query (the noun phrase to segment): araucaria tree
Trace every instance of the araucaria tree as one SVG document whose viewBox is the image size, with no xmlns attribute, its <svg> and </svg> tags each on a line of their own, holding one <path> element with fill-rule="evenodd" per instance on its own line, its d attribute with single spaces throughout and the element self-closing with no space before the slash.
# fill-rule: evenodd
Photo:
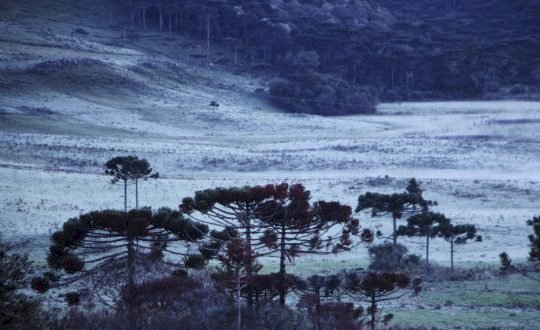
<svg viewBox="0 0 540 330">
<path fill-rule="evenodd" d="M 449 223 L 447 224 L 442 224 L 440 227 L 440 236 L 450 243 L 451 270 L 452 273 L 454 270 L 454 262 L 455 244 L 463 244 L 467 242 L 473 240 L 477 242 L 481 242 L 483 237 L 477 234 L 477 229 L 475 225 L 469 224 L 464 224 L 454 225 Z"/>
<path fill-rule="evenodd" d="M 378 317 L 377 317 L 382 311 L 378 308 L 381 302 L 398 299 L 410 293 L 418 294 L 421 289 L 420 284 L 423 282 L 418 278 L 411 281 L 410 276 L 405 273 L 383 272 L 385 273 L 374 272 L 370 272 L 365 275 L 360 274 L 356 272 L 352 272 L 345 275 L 345 292 L 352 298 L 359 301 L 365 302 L 369 304 L 367 311 L 371 317 L 370 326 L 374 330 Z M 393 317 L 391 314 L 382 319 L 387 322 Z"/>
<path fill-rule="evenodd" d="M 354 212 L 360 212 L 366 210 L 371 210 L 372 217 L 389 215 L 392 217 L 393 225 L 393 232 L 392 236 L 394 248 L 397 244 L 397 220 L 402 218 L 405 213 L 426 211 L 430 205 L 436 205 L 436 201 L 425 200 L 422 194 L 423 191 L 416 179 L 412 178 L 409 182 L 405 192 L 401 193 L 385 194 L 368 192 L 358 197 L 358 204 Z"/>
<path fill-rule="evenodd" d="M 237 329 L 242 329 L 241 302 L 241 292 L 248 284 L 245 277 L 248 266 L 253 273 L 257 272 L 263 267 L 256 262 L 257 255 L 251 250 L 247 249 L 247 246 L 243 240 L 239 238 L 231 238 L 226 245 L 225 252 L 217 257 L 220 262 L 220 266 L 216 275 L 220 281 L 226 281 L 232 284 L 237 304 Z"/>
<path fill-rule="evenodd" d="M 407 226 L 400 226 L 397 232 L 398 236 L 407 236 L 411 237 L 416 236 L 426 237 L 426 256 L 425 267 L 427 272 L 429 265 L 429 251 L 430 239 L 440 235 L 442 226 L 447 226 L 450 224 L 450 220 L 443 214 L 430 211 L 426 211 L 412 216 L 407 219 Z"/>
<path fill-rule="evenodd" d="M 352 217 L 352 207 L 335 202 L 318 201 L 310 205 L 310 193 L 300 184 L 290 186 L 286 199 L 270 201 L 262 205 L 258 213 L 266 228 L 261 239 L 269 250 L 279 252 L 280 260 L 279 276 L 281 281 L 285 284 L 286 274 L 286 258 L 292 258 L 300 254 L 317 254 L 342 252 L 362 242 L 370 243 L 373 239 L 373 233 L 368 229 L 360 230 L 359 220 Z M 280 291 L 280 303 L 285 305 L 285 290 Z"/>
<path fill-rule="evenodd" d="M 136 156 L 118 156 L 107 161 L 105 165 L 105 174 L 112 176 L 111 183 L 113 184 L 117 182 L 122 181 L 124 185 L 124 211 L 127 212 L 127 187 L 128 181 L 134 181 L 136 190 L 135 194 L 136 200 L 136 207 L 138 210 L 138 184 L 140 180 L 146 180 L 150 178 L 155 179 L 159 178 L 159 173 L 153 171 L 149 163 L 146 159 L 140 159 Z"/>
<path fill-rule="evenodd" d="M 310 205 L 310 192 L 299 184 L 289 187 L 287 183 L 282 184 L 228 189 L 221 188 L 196 192 L 195 198 L 184 198 L 180 208 L 198 221 L 214 226 L 236 230 L 245 243 L 247 248 L 256 252 L 258 256 L 278 253 L 280 260 L 280 302 L 284 304 L 287 290 L 286 261 L 301 253 L 335 253 L 349 249 L 360 241 L 370 242 L 373 238 L 372 232 L 368 230 L 360 231 L 359 220 L 351 217 L 352 211 L 350 207 L 334 202 L 321 201 Z M 247 286 L 247 300 L 249 306 L 253 303 L 253 295 L 251 287 Z M 247 282 L 254 273 L 250 266 L 246 268 Z M 353 239 L 359 237 L 358 242 Z"/>
<path fill-rule="evenodd" d="M 121 291 L 127 290 L 129 298 L 137 282 L 143 281 L 144 268 L 163 266 L 161 272 L 170 271 L 175 268 L 204 267 L 203 258 L 195 248 L 195 254 L 186 244 L 194 243 L 203 238 L 208 232 L 208 226 L 187 220 L 177 211 L 161 209 L 153 214 L 148 208 L 126 212 L 108 210 L 91 212 L 69 220 L 64 224 L 62 230 L 56 232 L 51 236 L 52 244 L 50 248 L 47 261 L 51 268 L 64 271 L 68 275 L 59 283 L 65 285 L 78 281 L 84 281 L 91 293 L 106 305 L 117 298 Z M 127 308 L 131 315 L 131 298 L 128 299 Z M 130 314 L 130 320 L 134 319 Z"/>
<path fill-rule="evenodd" d="M 218 240 L 215 248 L 219 249 L 228 240 L 238 235 L 244 242 L 246 251 L 252 250 L 260 256 L 266 245 L 258 239 L 263 232 L 260 220 L 254 212 L 264 201 L 275 199 L 286 199 L 288 186 L 284 184 L 263 186 L 222 188 L 210 189 L 196 192 L 194 197 L 185 197 L 180 206 L 181 211 L 187 214 L 193 219 L 216 228 L 224 229 L 224 235 L 213 235 Z M 246 264 L 246 281 L 250 281 L 255 272 L 255 264 Z M 247 301 L 249 307 L 253 304 L 253 296 L 251 288 L 247 287 Z"/>
</svg>

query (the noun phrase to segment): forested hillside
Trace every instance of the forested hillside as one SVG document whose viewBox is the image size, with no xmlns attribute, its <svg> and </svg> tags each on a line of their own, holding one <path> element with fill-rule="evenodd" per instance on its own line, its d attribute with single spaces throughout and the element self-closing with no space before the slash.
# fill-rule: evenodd
<svg viewBox="0 0 540 330">
<path fill-rule="evenodd" d="M 377 100 L 388 101 L 498 97 L 505 95 L 534 94 L 540 83 L 540 23 L 540 3 L 535 1 L 429 0 L 410 1 L 394 0 L 367 1 L 361 0 L 307 0 L 293 1 L 275 0 L 247 1 L 240 0 L 202 1 L 178 0 L 128 0 L 120 9 L 132 28 L 153 29 L 190 35 L 201 40 L 193 55 L 214 64 L 249 66 L 253 70 L 277 76 L 269 85 L 269 91 L 274 102 L 284 108 L 293 111 L 327 114 L 363 113 L 374 111 L 373 105 Z M 228 54 L 211 52 L 215 43 L 229 50 Z"/>
</svg>

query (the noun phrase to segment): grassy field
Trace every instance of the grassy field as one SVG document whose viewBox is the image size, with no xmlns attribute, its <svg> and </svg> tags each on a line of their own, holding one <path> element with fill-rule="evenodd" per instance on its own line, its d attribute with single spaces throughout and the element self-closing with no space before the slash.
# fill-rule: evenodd
<svg viewBox="0 0 540 330">
<path fill-rule="evenodd" d="M 476 224 L 484 242 L 456 246 L 456 265 L 465 270 L 486 268 L 490 271 L 473 281 L 426 281 L 421 295 L 383 307 L 396 315 L 394 326 L 456 328 L 534 328 L 540 321 L 540 284 L 515 274 L 503 279 L 495 277 L 499 253 L 506 250 L 516 262 L 525 260 L 529 250 L 525 220 L 539 214 L 540 184 L 540 103 L 511 101 L 381 104 L 376 115 L 328 118 L 281 112 L 253 91 L 265 87 L 270 77 L 252 76 L 246 68 L 206 67 L 189 61 L 190 41 L 183 36 L 137 31 L 134 40 L 124 40 L 118 27 L 109 25 L 108 16 L 94 9 L 65 0 L 52 1 L 50 6 L 28 0 L 0 3 L 0 222 L 2 238 L 22 244 L 39 266 L 43 266 L 50 235 L 71 217 L 93 210 L 122 207 L 122 189 L 103 175 L 103 164 L 112 156 L 134 154 L 148 159 L 163 178 L 141 184 L 140 199 L 143 206 L 177 208 L 182 198 L 206 188 L 300 181 L 312 192 L 313 200 L 337 200 L 355 207 L 359 195 L 368 191 L 386 193 L 403 191 L 409 178 L 416 177 L 422 182 L 426 198 L 439 201 L 436 211 L 443 212 L 455 222 Z M 315 257 L 300 256 L 287 270 L 297 275 L 330 274 L 346 269 L 366 268 L 369 262 L 365 246 L 348 253 Z M 442 266 L 449 265 L 449 244 L 440 238 L 432 241 L 431 260 Z M 371 218 L 370 214 L 360 213 L 361 226 L 390 233 L 391 221 L 387 218 Z M 402 239 L 412 253 L 424 255 L 423 239 Z M 263 273 L 277 270 L 277 259 L 263 259 Z M 83 27 L 90 35 L 69 35 L 76 27 Z M 213 99 L 220 103 L 219 111 L 212 111 L 208 105 Z M 129 187 L 129 206 L 133 205 L 133 186 Z M 58 10 L 69 3 L 69 11 Z"/>
</svg>

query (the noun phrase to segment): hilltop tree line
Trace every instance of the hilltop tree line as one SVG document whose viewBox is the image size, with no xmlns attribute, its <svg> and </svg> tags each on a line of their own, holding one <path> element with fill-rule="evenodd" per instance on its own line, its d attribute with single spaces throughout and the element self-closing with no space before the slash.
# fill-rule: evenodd
<svg viewBox="0 0 540 330">
<path fill-rule="evenodd" d="M 359 0 L 349 1 L 315 0 L 289 1 L 197 0 L 124 0 L 118 7 L 126 25 L 139 30 L 158 30 L 164 33 L 178 33 L 199 39 L 199 52 L 190 55 L 202 58 L 208 63 L 249 66 L 278 77 L 269 83 L 269 96 L 274 103 L 290 111 L 331 115 L 373 112 L 377 100 L 390 101 L 471 98 L 508 93 L 518 94 L 537 90 L 540 83 L 540 64 L 534 60 L 540 51 L 540 26 L 536 23 L 540 13 L 540 3 L 533 1 L 418 1 L 413 4 L 401 1 L 385 0 L 375 2 Z M 214 50 L 214 43 L 227 50 L 229 55 Z"/>
</svg>

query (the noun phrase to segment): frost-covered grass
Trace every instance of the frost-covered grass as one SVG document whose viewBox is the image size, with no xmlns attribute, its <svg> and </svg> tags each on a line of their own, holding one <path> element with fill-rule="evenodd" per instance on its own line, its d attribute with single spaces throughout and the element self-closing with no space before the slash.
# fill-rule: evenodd
<svg viewBox="0 0 540 330">
<path fill-rule="evenodd" d="M 22 0 L 12 6 L 18 10 L 0 11 L 0 186 L 0 228 L 3 239 L 23 242 L 39 265 L 43 267 L 49 235 L 70 218 L 91 210 L 122 207 L 122 188 L 102 175 L 104 162 L 113 156 L 132 154 L 147 158 L 162 179 L 141 183 L 140 205 L 177 208 L 182 198 L 206 188 L 300 181 L 312 192 L 313 199 L 337 200 L 355 207 L 359 195 L 368 191 L 397 192 L 404 190 L 408 178 L 415 177 L 422 181 L 426 198 L 439 201 L 436 210 L 445 213 L 457 223 L 472 223 L 478 226 L 483 242 L 456 246 L 455 264 L 460 267 L 497 266 L 499 252 L 507 251 L 514 261 L 524 261 L 528 252 L 526 220 L 540 213 L 540 102 L 497 101 L 483 102 L 442 102 L 382 104 L 375 115 L 326 118 L 301 114 L 282 113 L 252 92 L 265 85 L 264 79 L 244 74 L 233 74 L 219 68 L 199 67 L 187 62 L 182 37 L 161 36 L 154 32 L 140 33 L 136 41 L 125 43 L 98 13 L 88 19 L 98 23 L 88 28 L 90 37 L 69 36 L 71 29 L 85 23 L 82 17 L 74 23 L 54 9 L 43 9 L 54 34 L 48 37 L 45 27 L 34 24 L 43 19 L 27 13 L 32 1 Z M 421 296 L 425 309 L 417 309 L 409 300 L 406 307 L 394 310 L 400 325 L 409 326 L 532 327 L 538 319 L 538 292 L 528 284 L 523 293 L 519 290 L 527 281 L 515 276 L 508 279 L 449 283 L 427 289 Z M 299 275 L 334 273 L 342 269 L 365 268 L 368 263 L 365 246 L 340 255 L 300 256 L 287 270 Z M 47 73 L 31 71 L 35 64 L 77 59 L 82 64 L 65 71 Z M 449 244 L 436 238 L 430 248 L 430 259 L 441 265 L 449 265 Z M 390 234 L 392 220 L 359 213 L 362 226 Z M 400 239 L 412 253 L 424 255 L 424 239 Z M 264 259 L 265 272 L 277 270 L 276 259 Z M 215 113 L 207 106 L 213 99 L 221 105 Z M 134 206 L 133 186 L 129 186 L 129 205 Z M 27 109 L 48 109 L 40 112 Z"/>
</svg>

